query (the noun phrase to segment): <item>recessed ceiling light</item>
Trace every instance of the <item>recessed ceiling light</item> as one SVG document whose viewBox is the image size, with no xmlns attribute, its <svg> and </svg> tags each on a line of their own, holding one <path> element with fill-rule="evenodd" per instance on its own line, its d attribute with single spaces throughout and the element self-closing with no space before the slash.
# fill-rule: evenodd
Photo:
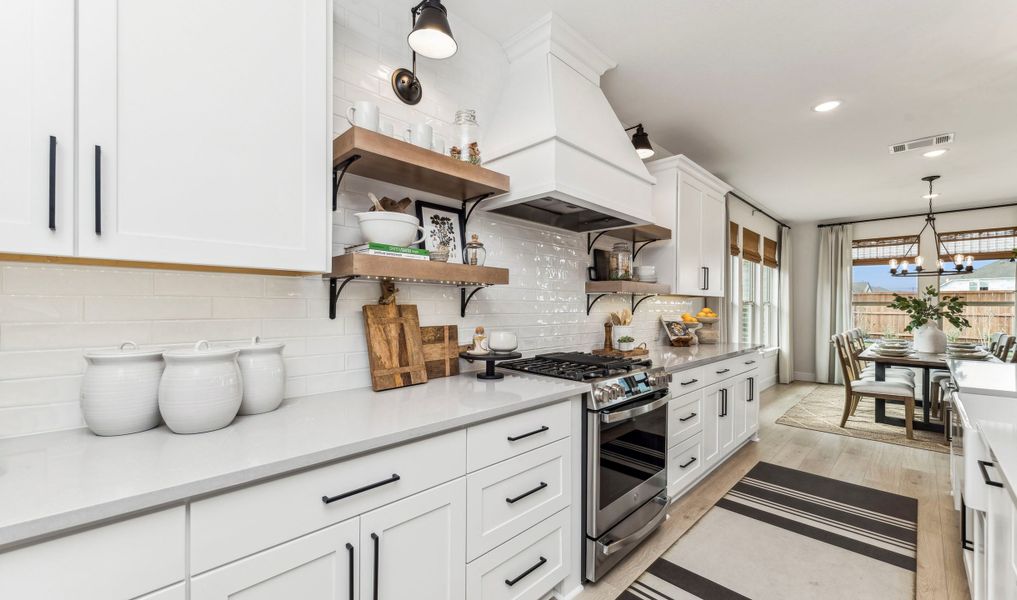
<svg viewBox="0 0 1017 600">
<path fill-rule="evenodd" d="M 936 193 L 932 193 L 930 194 L 926 194 L 921 197 L 924 199 L 928 199 L 926 200 L 938 198 L 940 194 Z"/>
<path fill-rule="evenodd" d="M 923 156 L 929 158 L 933 158 L 941 156 L 946 153 L 949 149 L 934 149 L 923 153 Z"/>
<path fill-rule="evenodd" d="M 831 100 L 819 104 L 813 107 L 814 112 L 828 112 L 838 108 L 841 104 L 841 100 Z"/>
</svg>

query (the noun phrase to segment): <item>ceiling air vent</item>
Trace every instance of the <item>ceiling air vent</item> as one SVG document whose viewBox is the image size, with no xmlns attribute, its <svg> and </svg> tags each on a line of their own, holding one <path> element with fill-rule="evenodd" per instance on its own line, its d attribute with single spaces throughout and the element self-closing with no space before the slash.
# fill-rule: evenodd
<svg viewBox="0 0 1017 600">
<path fill-rule="evenodd" d="M 896 143 L 889 146 L 889 150 L 890 154 L 894 154 L 914 150 L 932 147 L 954 142 L 954 133 L 945 133 L 909 141 Z"/>
</svg>

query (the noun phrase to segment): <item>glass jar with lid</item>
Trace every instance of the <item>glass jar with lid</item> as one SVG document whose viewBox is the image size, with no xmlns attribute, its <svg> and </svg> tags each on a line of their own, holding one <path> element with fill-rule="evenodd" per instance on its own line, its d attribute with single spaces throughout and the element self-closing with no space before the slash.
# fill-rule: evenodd
<svg viewBox="0 0 1017 600">
<path fill-rule="evenodd" d="M 632 276 L 632 255 L 630 247 L 626 242 L 618 242 L 613 245 L 609 255 L 609 280 L 631 280 Z"/>
<path fill-rule="evenodd" d="M 486 258 L 486 250 L 482 242 L 479 241 L 477 234 L 472 234 L 471 241 L 467 243 L 464 248 L 464 264 L 475 266 L 484 266 Z"/>
<path fill-rule="evenodd" d="M 479 165 L 481 162 L 479 144 L 479 125 L 476 119 L 476 111 L 471 109 L 459 110 L 455 113 L 455 143 L 451 153 L 455 158 L 457 154 L 460 160 Z"/>
</svg>

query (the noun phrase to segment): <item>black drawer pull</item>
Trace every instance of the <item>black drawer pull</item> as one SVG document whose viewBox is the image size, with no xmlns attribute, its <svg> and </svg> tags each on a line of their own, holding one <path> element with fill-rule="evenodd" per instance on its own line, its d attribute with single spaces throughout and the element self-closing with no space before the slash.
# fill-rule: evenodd
<svg viewBox="0 0 1017 600">
<path fill-rule="evenodd" d="M 723 374 L 728 372 L 731 370 L 728 368 L 723 369 L 715 372 L 717 373 L 715 374 Z"/>
<path fill-rule="evenodd" d="M 511 504 L 516 502 L 549 486 L 545 482 L 541 482 L 538 486 L 520 495 L 513 498 L 506 498 L 506 502 Z"/>
<path fill-rule="evenodd" d="M 681 464 L 678 466 L 682 469 L 684 469 L 696 462 L 697 458 L 695 457 L 691 457 L 685 464 Z"/>
<path fill-rule="evenodd" d="M 334 496 L 322 496 L 323 503 L 327 504 L 356 495 L 400 480 L 400 476 L 397 474 L 393 474 L 390 478 L 374 483 Z"/>
<path fill-rule="evenodd" d="M 756 361 L 754 360 L 749 360 L 751 361 L 747 361 L 743 364 L 747 365 L 750 365 L 755 364 Z"/>
<path fill-rule="evenodd" d="M 679 418 L 679 422 L 684 422 L 689 420 L 697 416 L 697 413 L 693 412 L 688 415 L 688 416 L 683 418 Z"/>
<path fill-rule="evenodd" d="M 550 429 L 548 426 L 542 426 L 535 430 L 516 436 L 508 436 L 507 440 L 511 442 L 517 441 L 521 439 L 547 431 Z"/>
<path fill-rule="evenodd" d="M 547 559 L 541 556 L 538 562 L 515 578 L 505 580 L 506 585 L 513 586 L 531 573 L 546 563 Z"/>
<path fill-rule="evenodd" d="M 684 382 L 680 382 L 680 385 L 685 386 L 693 384 L 698 382 L 698 379 L 694 379 Z"/>
<path fill-rule="evenodd" d="M 57 138 L 54 136 L 49 136 L 49 149 L 48 198 L 48 226 L 50 230 L 55 231 L 56 229 L 55 213 L 56 209 L 56 154 Z"/>
<path fill-rule="evenodd" d="M 348 551 L 349 561 L 349 600 L 355 600 L 355 589 L 354 585 L 355 575 L 354 547 L 351 543 L 346 543 L 345 546 Z"/>
<path fill-rule="evenodd" d="M 373 532 L 370 534 L 374 544 L 373 584 L 373 600 L 378 600 L 379 596 L 379 590 L 380 586 L 379 577 L 380 549 L 380 541 L 379 536 Z"/>
<path fill-rule="evenodd" d="M 991 480 L 988 474 L 986 467 L 994 466 L 994 463 L 981 460 L 978 460 L 977 462 L 985 483 L 988 485 L 995 487 L 1004 487 L 1002 483 Z"/>
<path fill-rule="evenodd" d="M 94 168 L 94 178 L 95 190 L 94 195 L 95 209 L 94 213 L 95 225 L 95 235 L 102 235 L 101 202 L 101 146 L 95 145 Z"/>
</svg>

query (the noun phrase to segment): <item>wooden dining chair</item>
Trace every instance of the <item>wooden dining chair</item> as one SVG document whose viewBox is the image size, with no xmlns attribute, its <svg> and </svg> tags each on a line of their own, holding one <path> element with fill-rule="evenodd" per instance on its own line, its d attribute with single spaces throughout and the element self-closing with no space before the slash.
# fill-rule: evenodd
<svg viewBox="0 0 1017 600">
<path fill-rule="evenodd" d="M 989 345 L 988 349 L 990 353 L 995 354 L 1000 338 L 1000 337 L 1004 335 L 1002 332 L 998 332 L 990 334 L 989 339 Z"/>
<path fill-rule="evenodd" d="M 1005 362 L 1007 359 L 1012 348 L 1017 340 L 1015 337 L 1004 334 L 999 339 L 994 355 L 1001 360 Z"/>
<path fill-rule="evenodd" d="M 915 406 L 914 387 L 899 381 L 876 381 L 869 379 L 859 379 L 852 360 L 852 354 L 849 348 L 849 343 L 844 335 L 834 335 L 832 340 L 836 347 L 844 380 L 845 395 L 844 406 L 840 427 L 844 428 L 848 419 L 855 411 L 862 396 L 902 402 L 905 407 L 905 431 L 907 439 L 913 439 L 913 423 Z"/>
<path fill-rule="evenodd" d="M 875 378 L 875 365 L 865 365 L 863 360 L 857 356 L 865 350 L 865 341 L 861 329 L 856 328 L 843 333 L 848 342 L 848 348 L 855 366 L 856 374 L 861 378 Z M 888 379 L 893 379 L 892 375 L 907 377 L 913 382 L 915 375 L 914 371 L 906 367 L 896 366 L 888 366 L 885 372 Z"/>
</svg>

